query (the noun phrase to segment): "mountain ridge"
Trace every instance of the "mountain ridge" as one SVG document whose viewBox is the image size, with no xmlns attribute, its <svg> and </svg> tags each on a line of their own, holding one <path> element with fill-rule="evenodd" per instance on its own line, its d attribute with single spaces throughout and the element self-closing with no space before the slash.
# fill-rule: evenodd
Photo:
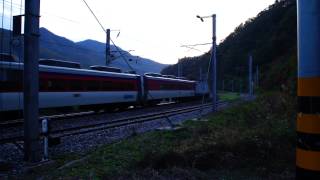
<svg viewBox="0 0 320 180">
<path fill-rule="evenodd" d="M 40 46 L 39 54 L 40 58 L 57 59 L 76 62 L 80 63 L 82 68 L 87 68 L 92 65 L 105 65 L 105 44 L 101 42 L 89 39 L 83 41 L 75 42 L 61 36 L 59 36 L 51 32 L 47 29 L 42 27 L 40 30 L 39 46 Z M 144 58 L 138 56 L 134 56 L 118 47 L 117 49 L 114 45 L 110 45 L 111 51 L 112 52 L 111 56 L 113 61 L 108 65 L 122 69 L 123 71 L 134 70 L 139 74 L 142 74 L 146 72 L 160 72 L 166 65 Z M 4 39 L 5 41 L 3 49 L 2 47 L 3 52 L 9 53 L 10 51 L 9 43 L 11 38 L 11 31 L 2 29 L 4 33 Z M 14 47 L 13 52 L 17 57 L 21 57 L 23 60 L 23 53 L 19 50 L 20 44 L 19 47 Z M 121 56 L 119 52 L 116 51 L 118 48 L 126 57 Z M 133 68 L 128 67 L 127 63 Z M 125 62 L 124 60 L 125 59 L 129 62 Z"/>
</svg>

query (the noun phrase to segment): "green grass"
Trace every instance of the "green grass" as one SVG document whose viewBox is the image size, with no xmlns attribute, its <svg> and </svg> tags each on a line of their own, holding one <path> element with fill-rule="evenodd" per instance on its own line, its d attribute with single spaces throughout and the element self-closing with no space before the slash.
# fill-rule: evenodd
<svg viewBox="0 0 320 180">
<path fill-rule="evenodd" d="M 48 169 L 33 173 L 33 177 L 43 176 L 49 179 L 66 178 L 99 179 L 103 178 L 122 179 L 187 179 L 258 179 L 265 178 L 273 179 L 292 178 L 294 173 L 294 145 L 295 141 L 294 120 L 294 107 L 287 104 L 294 104 L 292 100 L 286 96 L 279 94 L 270 94 L 260 97 L 254 102 L 239 105 L 218 113 L 204 118 L 210 120 L 206 122 L 187 121 L 183 124 L 184 128 L 176 131 L 161 132 L 157 131 L 143 134 L 109 145 L 104 146 L 88 154 L 87 159 L 68 168 L 57 171 L 57 167 L 73 159 L 80 159 L 80 155 L 72 154 L 56 158 L 58 164 Z"/>
<path fill-rule="evenodd" d="M 240 99 L 240 97 L 239 93 L 229 92 L 218 92 L 218 94 L 219 100 L 224 101 L 234 101 Z"/>
</svg>

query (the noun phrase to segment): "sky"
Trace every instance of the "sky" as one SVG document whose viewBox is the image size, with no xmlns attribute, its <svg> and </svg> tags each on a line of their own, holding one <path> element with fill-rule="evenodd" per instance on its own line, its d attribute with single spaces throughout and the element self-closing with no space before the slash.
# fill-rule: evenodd
<svg viewBox="0 0 320 180">
<path fill-rule="evenodd" d="M 208 18 L 201 22 L 195 15 L 206 16 L 210 16 L 216 13 L 216 27 L 217 45 L 231 33 L 236 27 L 250 18 L 255 17 L 258 13 L 274 3 L 275 0 L 86 0 L 86 1 L 98 18 L 105 29 L 111 29 L 111 38 L 115 44 L 125 50 L 131 50 L 131 54 L 142 57 L 151 59 L 158 62 L 166 64 L 175 64 L 180 58 L 200 55 L 206 52 L 210 49 L 210 45 L 197 46 L 191 49 L 180 46 L 186 45 L 210 43 L 212 38 L 212 19 Z M 40 27 L 44 27 L 56 34 L 67 38 L 76 42 L 91 39 L 105 43 L 106 35 L 82 0 L 41 0 L 40 13 Z M 19 14 L 24 12 L 24 0 L 4 0 L 0 0 L 1 26 L 9 30 L 11 22 L 10 16 Z M 11 1 L 13 3 L 11 12 Z M 120 29 L 120 34 L 117 38 L 117 36 Z"/>
</svg>

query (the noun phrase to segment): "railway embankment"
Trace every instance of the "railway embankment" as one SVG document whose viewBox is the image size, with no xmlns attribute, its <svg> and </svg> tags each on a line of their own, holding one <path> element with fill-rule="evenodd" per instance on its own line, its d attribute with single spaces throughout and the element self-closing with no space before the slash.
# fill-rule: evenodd
<svg viewBox="0 0 320 180">
<path fill-rule="evenodd" d="M 220 112 L 206 116 L 202 121 L 186 121 L 178 131 L 155 131 L 137 135 L 113 144 L 102 146 L 86 154 L 69 153 L 59 157 L 55 157 L 50 165 L 34 169 L 25 174 L 29 177 L 41 177 L 45 179 L 66 178 L 72 178 L 92 179 L 96 178 L 113 179 L 227 179 L 293 179 L 295 166 L 295 100 L 283 94 L 277 93 L 270 93 L 258 97 L 253 102 L 244 102 Z"/>
</svg>

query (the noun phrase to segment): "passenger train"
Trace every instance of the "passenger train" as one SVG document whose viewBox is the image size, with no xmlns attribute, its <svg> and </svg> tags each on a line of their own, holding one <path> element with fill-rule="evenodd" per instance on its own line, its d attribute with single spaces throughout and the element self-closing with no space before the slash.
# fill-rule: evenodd
<svg viewBox="0 0 320 180">
<path fill-rule="evenodd" d="M 148 73 L 141 75 L 126 73 L 122 73 L 120 69 L 102 66 L 91 66 L 90 69 L 81 69 L 78 63 L 57 60 L 43 59 L 39 61 L 39 109 L 64 109 L 72 107 L 87 109 L 105 109 L 119 107 L 126 107 L 130 106 L 154 104 L 164 100 L 170 100 L 181 101 L 197 97 L 196 88 L 196 82 L 182 78 L 178 78 L 173 76 L 168 76 L 152 73 Z M 19 111 L 23 110 L 23 63 L 19 63 L 11 60 L 2 58 L 0 62 L 0 112 L 1 114 Z"/>
</svg>

